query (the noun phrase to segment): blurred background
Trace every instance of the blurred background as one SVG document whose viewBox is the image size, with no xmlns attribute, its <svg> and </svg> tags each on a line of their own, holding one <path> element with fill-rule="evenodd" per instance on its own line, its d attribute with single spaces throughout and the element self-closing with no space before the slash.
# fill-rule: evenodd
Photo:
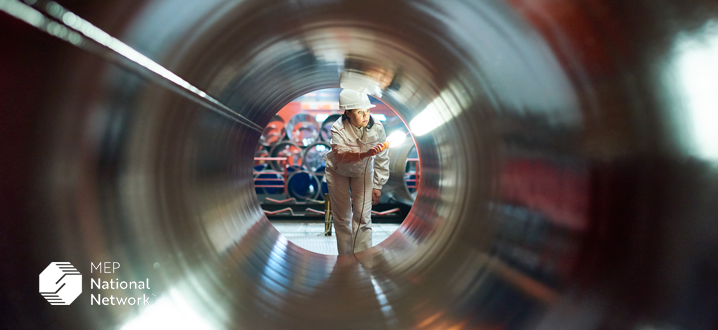
<svg viewBox="0 0 718 330">
<path fill-rule="evenodd" d="M 493 0 L 478 1 L 152 0 L 0 0 L 0 293 L 0 324 L 9 329 L 157 329 L 718 329 L 718 29 L 718 3 L 713 0 Z M 383 192 L 381 213 L 372 216 L 386 237 L 374 247 L 349 257 L 300 245 L 298 237 L 327 240 L 326 214 L 323 203 L 321 154 L 327 152 L 325 126 L 335 113 L 336 91 L 348 78 L 372 93 L 376 119 L 412 134 L 391 158 L 393 184 Z M 38 275 L 52 262 L 71 262 L 83 276 L 83 292 L 71 306 L 51 306 L 38 292 Z M 151 306 L 90 306 L 90 295 L 152 295 Z M 151 290 L 91 289 L 89 278 L 151 281 Z M 90 262 L 120 262 L 118 273 L 92 274 Z"/>
</svg>

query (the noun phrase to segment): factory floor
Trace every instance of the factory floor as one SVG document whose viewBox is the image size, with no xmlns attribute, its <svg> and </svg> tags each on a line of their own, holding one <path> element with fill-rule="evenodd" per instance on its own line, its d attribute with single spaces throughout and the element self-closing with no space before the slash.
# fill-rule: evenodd
<svg viewBox="0 0 718 330">
<path fill-rule="evenodd" d="M 277 230 L 290 241 L 307 250 L 318 253 L 332 255 L 337 255 L 336 237 L 334 235 L 330 236 L 323 236 L 324 230 L 324 222 L 276 221 L 271 222 Z M 401 224 L 372 223 L 372 242 L 375 246 L 390 236 Z"/>
</svg>

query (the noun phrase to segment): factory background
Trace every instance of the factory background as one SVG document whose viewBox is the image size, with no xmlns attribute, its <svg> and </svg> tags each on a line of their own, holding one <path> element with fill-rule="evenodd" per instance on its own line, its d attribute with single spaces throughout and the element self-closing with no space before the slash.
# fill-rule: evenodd
<svg viewBox="0 0 718 330">
<path fill-rule="evenodd" d="M 292 101 L 279 110 L 264 130 L 255 154 L 254 172 L 255 190 L 263 210 L 272 223 L 288 240 L 309 251 L 333 255 L 337 254 L 336 241 L 332 227 L 333 219 L 324 202 L 327 193 L 324 156 L 331 150 L 331 126 L 341 115 L 338 99 L 341 88 L 319 90 L 306 94 Z M 380 203 L 372 207 L 372 228 L 374 245 L 381 243 L 396 230 L 410 211 L 416 195 L 420 172 L 419 160 L 413 140 L 409 139 L 399 148 L 389 148 L 391 161 L 398 163 L 391 166 L 390 183 L 384 187 Z M 371 110 L 372 117 L 383 124 L 388 135 L 395 132 L 405 133 L 409 130 L 401 119 L 393 110 L 376 98 L 370 97 L 374 106 Z"/>
<path fill-rule="evenodd" d="M 718 329 L 718 92 L 718 2 L 711 0 L 0 0 L 0 293 L 0 329 L 320 329 L 707 330 Z M 410 130 L 405 144 L 392 150 L 392 175 L 372 218 L 387 237 L 370 248 L 348 256 L 300 245 L 303 237 L 327 245 L 331 219 L 322 195 L 321 154 L 328 150 L 321 132 L 335 112 L 334 95 L 345 83 L 368 91 L 385 125 Z M 91 297 L 150 297 L 150 306 L 91 305 Z M 145 281 L 151 289 L 116 289 L 91 287 L 90 277 L 97 281 Z M 122 266 L 100 275 L 90 267 L 99 263 Z M 69 306 L 53 306 L 69 292 L 78 296 Z"/>
</svg>

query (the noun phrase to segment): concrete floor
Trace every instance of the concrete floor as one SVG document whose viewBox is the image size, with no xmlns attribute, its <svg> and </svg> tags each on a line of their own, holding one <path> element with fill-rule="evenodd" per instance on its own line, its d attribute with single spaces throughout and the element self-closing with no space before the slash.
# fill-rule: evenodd
<svg viewBox="0 0 718 330">
<path fill-rule="evenodd" d="M 337 255 L 336 237 L 334 235 L 330 236 L 323 236 L 324 230 L 324 223 L 300 222 L 293 221 L 289 222 L 276 221 L 272 223 L 278 231 L 290 241 L 307 250 L 318 253 L 332 255 Z M 398 224 L 382 224 L 372 223 L 372 241 L 373 245 L 377 245 L 391 235 L 400 225 Z"/>
</svg>

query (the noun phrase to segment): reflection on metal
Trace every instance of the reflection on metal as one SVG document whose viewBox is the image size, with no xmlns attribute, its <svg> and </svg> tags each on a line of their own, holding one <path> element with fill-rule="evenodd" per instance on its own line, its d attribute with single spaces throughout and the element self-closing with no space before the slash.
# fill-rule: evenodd
<svg viewBox="0 0 718 330">
<path fill-rule="evenodd" d="M 400 117 L 396 116 L 394 116 L 389 118 L 385 123 L 384 121 L 384 126 L 387 133 L 398 131 L 406 132 L 410 131 L 408 129 Z"/>
<path fill-rule="evenodd" d="M 715 126 L 718 121 L 718 111 L 716 107 L 718 103 L 718 93 L 714 92 L 718 84 L 718 20 L 714 20 L 694 32 L 681 35 L 677 38 L 673 47 L 673 56 L 671 65 L 664 73 L 667 81 L 679 80 L 676 86 L 668 86 L 676 92 L 670 94 L 679 102 L 685 105 L 686 119 L 690 124 L 685 132 L 686 140 L 684 145 L 690 153 L 696 157 L 718 163 L 718 131 Z"/>
<path fill-rule="evenodd" d="M 269 152 L 262 147 L 262 145 L 258 144 L 254 156 L 255 158 L 259 157 L 260 158 L 265 158 L 269 157 Z M 255 159 L 254 164 L 254 166 L 258 166 L 266 163 L 266 160 L 262 159 L 258 160 L 259 159 Z"/>
<path fill-rule="evenodd" d="M 50 34 L 85 50 L 108 58 L 117 64 L 127 67 L 171 90 L 205 107 L 254 130 L 261 131 L 261 127 L 180 77 L 126 44 L 115 38 L 53 1 L 26 1 L 30 4 L 34 4 L 43 12 L 41 12 L 17 0 L 0 0 L 0 10 L 26 22 Z"/>
<path fill-rule="evenodd" d="M 396 208 L 392 209 L 380 212 L 371 210 L 373 211 L 370 212 L 374 215 L 387 215 L 394 214 L 400 210 L 399 208 Z"/>
<path fill-rule="evenodd" d="M 271 157 L 287 157 L 286 165 L 291 166 L 302 166 L 303 156 L 302 158 L 303 149 L 296 144 L 292 142 L 286 141 L 278 143 L 270 150 Z M 272 161 L 270 164 L 272 168 L 276 171 L 284 171 L 284 162 Z"/>
<path fill-rule="evenodd" d="M 297 170 L 292 172 L 287 179 L 287 187 L 289 196 L 297 199 L 298 201 L 313 200 L 317 199 L 320 193 L 320 182 L 317 177 L 313 172 L 302 170 Z"/>
<path fill-rule="evenodd" d="M 382 97 L 382 90 L 381 92 L 380 82 L 375 79 L 362 73 L 352 72 L 342 72 L 340 76 L 340 87 L 343 89 L 349 89 L 361 92 L 366 94 L 370 94 L 378 98 Z"/>
<path fill-rule="evenodd" d="M 310 208 L 306 208 L 305 213 L 310 213 L 316 215 L 326 215 L 326 213 L 325 211 L 321 211 Z"/>
<path fill-rule="evenodd" d="M 77 14 L 199 88 L 263 128 L 288 101 L 317 89 L 338 87 L 341 71 L 381 76 L 382 100 L 425 135 L 414 135 L 422 166 L 421 188 L 400 230 L 379 245 L 355 255 L 334 257 L 308 252 L 289 242 L 274 229 L 257 202 L 250 167 L 262 132 L 214 112 L 193 93 L 167 89 L 168 80 L 135 67 L 102 46 L 99 58 L 23 25 L 3 12 L 0 39 L 2 71 L 0 158 L 2 165 L 0 240 L 5 248 L 0 283 L 8 297 L 24 297 L 38 288 L 30 278 L 54 259 L 85 265 L 103 260 L 122 263 L 114 277 L 123 280 L 150 279 L 154 305 L 141 310 L 73 303 L 72 309 L 55 309 L 41 299 L 18 299 L 0 310 L 6 328 L 109 329 L 187 327 L 222 329 L 715 329 L 718 268 L 718 176 L 710 124 L 715 73 L 712 57 L 718 11 L 713 0 L 593 1 L 589 4 L 566 0 L 505 1 L 365 0 L 359 5 L 354 1 L 105 0 L 71 1 Z M 91 294 L 117 295 L 116 290 L 93 289 Z M 4 0 L 2 10 L 22 3 Z M 148 294 L 127 289 L 123 296 Z M 298 161 L 300 148 L 288 153 Z"/>
<path fill-rule="evenodd" d="M 285 124 L 284 120 L 279 116 L 275 115 L 263 131 L 262 135 L 260 138 L 260 144 L 264 146 L 272 146 L 282 140 L 286 136 Z"/>
<path fill-rule="evenodd" d="M 433 100 L 420 112 L 413 118 L 409 124 L 409 128 L 414 136 L 421 136 L 430 132 L 438 128 L 445 123 L 455 117 L 459 117 L 460 113 L 466 108 L 467 104 L 461 92 L 456 92 L 450 89 L 444 89 L 437 98 Z"/>
<path fill-rule="evenodd" d="M 286 208 L 274 211 L 268 211 L 264 210 L 264 213 L 270 215 L 274 215 L 279 214 L 288 213 L 292 215 L 294 214 L 292 208 L 288 207 Z"/>
<path fill-rule="evenodd" d="M 307 146 L 304 150 L 303 159 L 302 164 L 312 171 L 316 171 L 325 165 L 324 156 L 331 150 L 331 146 L 326 142 L 317 142 Z"/>
<path fill-rule="evenodd" d="M 416 192 L 411 193 L 408 188 L 405 176 L 406 171 L 407 159 L 412 151 L 415 147 L 410 139 L 408 142 L 404 143 L 397 147 L 389 149 L 390 167 L 390 173 L 389 178 L 382 190 L 382 193 L 399 202 L 409 205 L 413 205 L 416 197 Z"/>
<path fill-rule="evenodd" d="M 333 114 L 329 116 L 323 121 L 320 132 L 320 135 L 321 139 L 326 142 L 331 142 L 331 135 L 332 137 L 331 128 L 332 126 L 337 119 L 341 118 L 341 115 L 337 114 Z"/>
<path fill-rule="evenodd" d="M 264 199 L 266 200 L 265 201 L 278 204 L 291 203 L 295 203 L 297 202 L 296 198 L 290 198 L 283 200 L 278 200 L 268 197 Z"/>
<path fill-rule="evenodd" d="M 319 129 L 318 124 L 312 115 L 299 113 L 293 116 L 286 125 L 287 135 L 291 141 L 300 146 L 305 147 L 315 142 L 319 139 Z"/>
</svg>

